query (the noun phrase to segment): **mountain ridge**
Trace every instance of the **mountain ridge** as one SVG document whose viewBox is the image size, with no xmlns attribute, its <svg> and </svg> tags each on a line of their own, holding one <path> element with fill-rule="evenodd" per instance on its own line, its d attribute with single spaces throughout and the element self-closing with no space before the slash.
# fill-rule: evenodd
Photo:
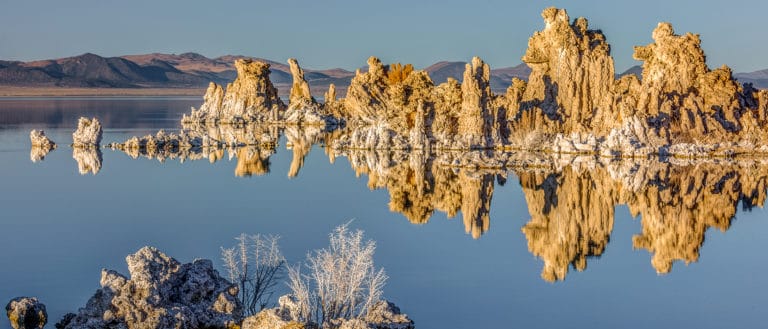
<svg viewBox="0 0 768 329">
<path fill-rule="evenodd" d="M 114 88 L 204 88 L 211 82 L 225 85 L 235 79 L 236 73 L 234 66 L 235 60 L 245 58 L 262 61 L 269 63 L 271 71 L 270 78 L 276 85 L 280 86 L 292 83 L 289 66 L 285 63 L 262 58 L 242 55 L 227 55 L 211 58 L 192 52 L 177 54 L 157 53 L 124 55 L 113 57 L 104 57 L 90 52 L 75 56 L 24 62 L 0 60 L 0 86 L 29 87 Z M 342 68 L 318 70 L 307 68 L 305 72 L 308 83 L 319 92 L 333 83 L 342 91 L 347 87 L 355 73 Z M 491 69 L 491 88 L 497 92 L 502 92 L 510 85 L 512 78 L 527 80 L 531 70 L 525 63 L 514 66 Z M 427 71 L 435 84 L 445 82 L 450 76 L 460 82 L 466 63 L 457 61 L 440 61 L 422 69 Z M 734 73 L 734 77 L 745 83 L 751 83 L 757 88 L 768 88 L 768 69 L 751 72 Z M 640 79 L 641 66 L 634 66 L 617 75 L 637 74 Z"/>
</svg>

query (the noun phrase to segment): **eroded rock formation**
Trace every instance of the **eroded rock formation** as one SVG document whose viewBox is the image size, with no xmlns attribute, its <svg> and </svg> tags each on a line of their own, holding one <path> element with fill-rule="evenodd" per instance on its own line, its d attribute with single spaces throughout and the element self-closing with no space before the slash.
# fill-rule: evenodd
<svg viewBox="0 0 768 329">
<path fill-rule="evenodd" d="M 13 329 L 42 329 L 46 325 L 48 318 L 45 305 L 39 302 L 37 298 L 33 297 L 15 297 L 6 306 L 7 316 Z"/>
<path fill-rule="evenodd" d="M 232 285 L 218 274 L 209 260 L 196 260 L 192 263 L 182 264 L 152 247 L 145 247 L 126 258 L 130 275 L 130 279 L 112 270 L 102 270 L 101 287 L 78 313 L 66 315 L 56 328 L 72 329 L 109 328 L 229 328 L 236 324 L 241 316 L 241 307 L 237 298 L 237 287 Z"/>
<path fill-rule="evenodd" d="M 30 133 L 31 148 L 30 153 L 30 161 L 35 162 L 42 161 L 49 152 L 56 149 L 57 145 L 44 134 L 46 133 L 42 130 L 32 130 Z"/>
<path fill-rule="evenodd" d="M 78 148 L 89 148 L 94 147 L 98 148 L 100 145 L 102 137 L 102 126 L 97 118 L 88 119 L 88 118 L 81 117 L 78 122 L 77 130 L 73 134 L 73 147 Z"/>
<path fill-rule="evenodd" d="M 211 83 L 204 97 L 204 103 L 199 110 L 193 109 L 189 116 L 184 116 L 183 121 L 192 122 L 233 123 L 247 121 L 274 122 L 278 120 L 279 112 L 285 110 L 285 105 L 277 94 L 277 90 L 269 79 L 270 65 L 263 62 L 244 59 L 238 59 L 235 63 L 237 78 L 224 89 L 219 85 Z"/>
<path fill-rule="evenodd" d="M 494 95 L 490 89 L 490 67 L 477 57 L 467 64 L 461 84 L 452 79 L 436 86 L 425 71 L 397 63 L 385 65 L 375 57 L 368 58 L 368 71 L 355 73 L 344 99 L 336 99 L 335 87 L 331 87 L 325 97 L 326 104 L 319 104 L 312 98 L 302 70 L 294 59 L 289 60 L 293 82 L 288 110 L 265 115 L 238 116 L 250 121 L 318 124 L 336 122 L 331 117 L 344 120 L 353 128 L 336 140 L 332 147 L 340 149 L 441 150 L 454 149 L 515 149 L 561 153 L 597 154 L 608 157 L 646 157 L 653 154 L 692 157 L 734 155 L 749 153 L 768 153 L 768 91 L 757 91 L 749 85 L 743 87 L 733 78 L 729 68 L 708 69 L 697 34 L 676 35 L 669 23 L 661 23 L 653 32 L 654 43 L 636 48 L 634 57 L 643 62 L 643 80 L 629 74 L 616 81 L 611 48 L 602 31 L 590 28 L 586 18 L 571 19 L 564 9 L 548 8 L 541 13 L 546 27 L 530 38 L 523 60 L 532 70 L 528 82 L 513 80 L 505 95 Z M 212 85 L 205 97 L 205 105 L 184 120 L 232 117 L 233 111 L 220 109 L 241 108 L 247 104 L 257 104 L 257 108 L 269 108 L 280 101 L 253 95 L 273 95 L 266 64 L 251 63 L 252 69 L 238 69 L 239 78 L 225 93 L 221 87 Z M 240 88 L 240 81 L 251 81 L 269 92 Z"/>
</svg>

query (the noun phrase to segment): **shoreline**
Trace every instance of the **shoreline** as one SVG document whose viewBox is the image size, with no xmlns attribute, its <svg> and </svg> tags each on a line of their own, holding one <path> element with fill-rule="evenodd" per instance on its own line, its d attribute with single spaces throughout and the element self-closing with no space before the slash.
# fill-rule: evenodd
<svg viewBox="0 0 768 329">
<path fill-rule="evenodd" d="M 30 98 L 59 97 L 138 97 L 144 96 L 153 97 L 180 96 L 193 96 L 202 98 L 205 93 L 206 88 L 78 88 L 56 87 L 30 87 L 0 86 L 0 99 L 9 98 L 32 97 Z"/>
</svg>

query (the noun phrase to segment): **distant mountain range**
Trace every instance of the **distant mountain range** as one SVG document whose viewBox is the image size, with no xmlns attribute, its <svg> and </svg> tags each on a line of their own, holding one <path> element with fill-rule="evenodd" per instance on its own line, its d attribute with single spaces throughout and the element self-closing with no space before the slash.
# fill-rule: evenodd
<svg viewBox="0 0 768 329">
<path fill-rule="evenodd" d="M 733 75 L 739 82 L 744 83 L 752 83 L 754 88 L 763 89 L 768 89 L 768 69 L 745 73 L 734 73 Z M 626 75 L 631 74 L 635 74 L 638 78 L 642 78 L 642 68 L 639 64 L 631 67 L 627 70 L 619 74 L 617 74 L 617 78 Z"/>
<path fill-rule="evenodd" d="M 95 54 L 87 53 L 78 56 L 56 59 L 26 62 L 0 60 L 0 86 L 106 88 L 205 88 L 211 81 L 221 84 L 225 84 L 235 79 L 236 73 L 233 63 L 238 58 L 252 58 L 270 63 L 272 72 L 269 78 L 279 87 L 291 84 L 292 80 L 287 64 L 259 58 L 233 55 L 210 58 L 196 53 L 170 54 L 159 53 L 113 57 L 103 57 Z M 324 90 L 331 82 L 342 90 L 349 84 L 355 72 L 342 69 L 315 70 L 305 67 L 305 77 L 312 87 Z M 491 88 L 500 93 L 508 87 L 513 76 L 527 81 L 530 70 L 524 63 L 513 67 L 500 68 L 491 70 Z M 425 68 L 436 84 L 445 82 L 450 76 L 461 82 L 465 66 L 465 62 L 452 62 L 442 61 Z M 733 74 L 742 82 L 750 82 L 759 88 L 768 88 L 768 69 L 754 72 Z M 618 75 L 633 74 L 640 76 L 641 70 L 640 66 L 635 66 Z"/>
</svg>

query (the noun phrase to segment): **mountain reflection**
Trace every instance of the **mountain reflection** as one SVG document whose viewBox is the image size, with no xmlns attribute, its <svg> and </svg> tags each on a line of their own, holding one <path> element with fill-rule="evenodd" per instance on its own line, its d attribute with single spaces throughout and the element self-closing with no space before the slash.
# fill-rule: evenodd
<svg viewBox="0 0 768 329">
<path fill-rule="evenodd" d="M 632 237 L 633 248 L 647 250 L 651 255 L 651 264 L 658 273 L 669 273 L 675 262 L 696 262 L 708 228 L 728 229 L 740 203 L 747 210 L 765 203 L 768 173 L 768 162 L 752 159 L 624 159 L 487 151 L 433 153 L 422 151 L 366 150 L 337 150 L 325 146 L 325 152 L 333 163 L 337 157 L 346 157 L 357 176 L 367 175 L 369 189 L 383 189 L 389 192 L 389 210 L 399 213 L 413 224 L 426 224 L 437 210 L 451 219 L 460 213 L 466 233 L 477 239 L 490 229 L 490 211 L 495 185 L 504 185 L 510 174 L 517 176 L 526 201 L 530 218 L 521 229 L 527 240 L 529 252 L 543 260 L 542 278 L 548 281 L 564 280 L 570 269 L 586 270 L 589 257 L 599 257 L 606 250 L 614 224 L 615 207 L 626 204 L 632 216 L 640 219 L 642 232 Z M 212 164 L 226 156 L 237 159 L 235 176 L 263 175 L 270 172 L 270 156 L 274 153 L 280 136 L 285 135 L 286 147 L 294 153 L 287 176 L 297 177 L 313 145 L 331 145 L 344 131 L 327 131 L 316 127 L 200 126 L 184 126 L 187 132 L 224 142 L 225 147 L 204 147 L 182 148 L 172 146 L 124 150 L 132 158 L 145 157 L 162 161 L 169 159 L 189 160 L 208 159 Z M 97 172 L 101 162 L 99 153 L 97 162 L 93 156 L 76 155 L 82 172 Z"/>
</svg>

